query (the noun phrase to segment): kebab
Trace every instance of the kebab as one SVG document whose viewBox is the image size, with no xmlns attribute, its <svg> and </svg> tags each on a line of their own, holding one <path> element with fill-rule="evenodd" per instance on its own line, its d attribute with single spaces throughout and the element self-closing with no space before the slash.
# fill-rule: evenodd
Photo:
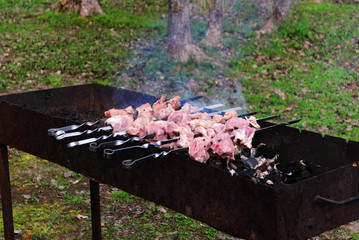
<svg viewBox="0 0 359 240">
<path fill-rule="evenodd" d="M 253 115 L 246 119 L 238 117 L 236 112 L 233 111 L 226 113 L 222 116 L 214 114 L 213 118 L 207 113 L 203 113 L 189 114 L 188 109 L 184 108 L 179 111 L 175 112 L 168 117 L 168 121 L 154 121 L 148 124 L 146 133 L 153 133 L 156 137 L 152 139 L 158 141 L 150 145 L 148 143 L 138 146 L 134 146 L 126 147 L 114 150 L 112 149 L 104 149 L 105 156 L 110 156 L 115 152 L 139 147 L 142 148 L 147 148 L 150 146 L 160 146 L 172 142 L 176 144 L 165 147 L 170 148 L 187 148 L 191 157 L 197 161 L 202 162 L 206 162 L 210 156 L 209 149 L 213 153 L 230 160 L 234 160 L 236 142 L 245 143 L 244 146 L 249 146 L 255 130 L 238 132 L 235 136 L 230 136 L 229 133 L 236 129 L 248 129 L 260 128 Z M 172 138 L 166 142 L 168 136 Z"/>
<path fill-rule="evenodd" d="M 235 150 L 237 151 L 228 134 L 223 132 L 237 128 L 247 127 L 251 124 L 254 128 L 260 128 L 255 119 L 252 115 L 247 119 L 240 118 L 235 111 L 226 112 L 222 115 L 215 113 L 212 117 L 209 113 L 194 112 L 198 109 L 187 103 L 178 111 L 173 109 L 179 108 L 179 97 L 175 97 L 168 101 L 165 101 L 166 95 L 164 94 L 152 107 L 149 103 L 143 104 L 134 111 L 132 107 L 128 107 L 124 109 L 110 109 L 103 114 L 108 118 L 105 123 L 110 124 L 113 129 L 113 134 L 96 138 L 92 138 L 70 143 L 67 145 L 70 147 L 108 139 L 124 132 L 136 137 L 125 140 L 112 141 L 107 143 L 103 143 L 102 146 L 120 145 L 131 142 L 151 138 L 152 141 L 157 141 L 162 142 L 168 139 L 168 135 L 172 140 L 167 142 L 178 142 L 175 144 L 165 146 L 171 148 L 189 148 L 189 154 L 197 161 L 202 162 L 206 162 L 210 156 L 207 150 L 211 149 L 214 154 L 234 160 Z M 253 136 L 246 134 L 247 132 L 254 133 L 254 130 L 237 133 L 234 140 L 244 139 L 250 143 Z M 105 155 L 112 155 L 114 150 L 104 150 Z M 94 142 L 90 147 L 91 151 L 97 149 L 97 145 Z M 133 114 L 137 113 L 136 120 L 133 120 Z M 213 147 L 211 146 L 212 138 L 214 142 Z M 95 130 L 89 130 L 90 133 Z M 167 120 L 160 120 L 167 118 Z M 147 147 L 151 145 L 144 145 Z"/>
<path fill-rule="evenodd" d="M 105 124 L 112 128 L 112 134 L 99 137 L 100 138 L 92 138 L 70 143 L 67 145 L 70 147 L 84 144 L 91 143 L 90 149 L 95 150 L 101 146 L 105 147 L 125 144 L 146 139 L 150 139 L 151 143 L 142 145 L 142 149 L 151 146 L 158 146 L 172 149 L 183 148 L 188 148 L 189 155 L 195 160 L 201 162 L 205 162 L 209 159 L 211 155 L 217 155 L 230 161 L 235 159 L 235 155 L 239 154 L 242 148 L 251 148 L 252 139 L 256 130 L 260 128 L 254 116 L 242 118 L 237 116 L 237 112 L 233 111 L 225 112 L 223 115 L 218 113 L 209 114 L 205 112 L 198 112 L 198 108 L 194 107 L 191 104 L 185 103 L 180 110 L 180 97 L 177 96 L 167 101 L 165 100 L 167 95 L 163 94 L 159 100 L 155 102 L 152 106 L 148 103 L 142 105 L 134 110 L 132 106 L 122 109 L 110 109 L 104 112 L 106 118 Z M 97 144 L 93 142 L 124 135 L 125 134 L 134 136 L 126 140 L 119 140 Z M 128 149 L 129 147 L 115 150 L 109 149 L 105 149 L 104 154 L 111 155 L 116 151 Z M 103 128 L 92 130 L 87 130 L 82 133 L 89 134 Z"/>
<path fill-rule="evenodd" d="M 135 110 L 130 106 L 124 109 L 117 109 L 113 108 L 104 112 L 104 114 L 107 118 L 99 120 L 93 123 L 86 123 L 79 125 L 73 125 L 57 129 L 49 129 L 49 135 L 54 136 L 57 140 L 61 140 L 67 138 L 76 136 L 87 135 L 98 132 L 105 131 L 112 131 L 113 134 L 112 137 L 128 135 L 139 135 L 143 137 L 145 130 L 142 126 L 144 126 L 149 123 L 157 119 L 153 114 L 153 110 L 152 106 L 148 103 L 142 105 Z M 189 99 L 181 101 L 184 109 L 190 107 L 191 113 L 198 111 L 213 111 L 213 109 L 225 106 L 222 104 L 216 104 L 208 106 L 201 108 L 194 107 L 188 104 Z M 75 130 L 83 126 L 91 126 L 100 123 L 100 121 L 104 122 L 106 126 L 94 129 L 90 129 L 83 131 L 71 132 L 69 131 Z M 175 103 L 174 102 L 178 97 L 169 100 L 168 102 L 173 104 L 177 107 L 179 102 Z M 77 144 L 71 144 L 71 145 L 77 146 Z M 196 99 L 199 97 L 191 98 L 192 99 Z M 158 101 L 162 101 L 163 97 Z M 158 104 L 156 108 L 159 110 Z M 154 105 L 156 106 L 157 101 Z M 88 143 L 87 141 L 84 143 Z M 171 109 L 170 107 L 167 108 Z M 158 114 L 155 115 L 159 116 Z"/>
<path fill-rule="evenodd" d="M 235 150 L 248 149 L 249 145 L 247 145 L 253 138 L 254 134 L 251 133 L 249 137 L 245 135 L 248 138 L 241 139 L 237 139 L 236 144 L 230 140 L 235 140 L 236 136 L 223 132 L 222 134 L 218 134 L 212 141 L 208 141 L 208 139 L 199 137 L 195 138 L 191 141 L 186 141 L 190 143 L 190 144 L 186 146 L 180 146 L 180 151 L 188 150 L 189 155 L 195 160 L 204 163 L 209 159 L 210 154 L 216 154 L 223 158 L 227 158 L 227 168 L 232 175 L 237 172 L 231 167 L 231 163 L 234 159 L 234 155 L 240 154 L 235 151 L 233 153 L 233 145 L 235 148 Z M 272 164 L 278 159 L 278 154 L 272 159 L 256 163 L 253 168 L 249 166 L 251 168 L 257 171 L 256 176 L 258 178 L 264 178 L 268 172 L 259 170 L 262 165 L 270 166 Z M 299 122 L 302 119 L 296 119 L 294 120 L 266 127 L 261 129 L 258 129 L 254 132 L 260 132 L 279 127 L 288 125 Z M 154 157 L 154 154 L 153 154 L 133 160 L 129 159 L 122 163 L 124 167 L 129 168 L 134 164 L 149 158 Z M 167 150 L 156 154 L 155 159 L 161 156 L 165 156 L 174 151 L 176 148 L 171 149 L 173 150 Z M 263 120 L 273 118 L 278 116 L 276 115 L 261 118 L 260 120 Z M 243 162 L 244 164 L 248 164 L 248 159 L 244 157 Z M 238 146 L 241 146 L 244 148 L 238 148 Z M 254 119 L 251 119 L 252 124 Z M 238 140 L 240 140 L 239 145 L 238 144 Z M 241 156 L 241 162 L 242 160 L 242 154 Z M 250 152 L 252 149 L 250 147 Z M 235 131 L 239 129 L 233 130 Z"/>
</svg>

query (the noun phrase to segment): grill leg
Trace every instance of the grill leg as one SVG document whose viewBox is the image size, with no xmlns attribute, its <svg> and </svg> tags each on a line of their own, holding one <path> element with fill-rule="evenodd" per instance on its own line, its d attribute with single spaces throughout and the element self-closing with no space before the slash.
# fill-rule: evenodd
<svg viewBox="0 0 359 240">
<path fill-rule="evenodd" d="M 90 189 L 91 207 L 91 211 L 92 235 L 92 239 L 95 240 L 101 240 L 101 223 L 100 204 L 99 184 L 99 183 L 94 181 L 90 179 Z"/>
<path fill-rule="evenodd" d="M 9 169 L 8 154 L 7 145 L 3 144 L 0 143 L 0 182 L 1 196 L 3 216 L 4 228 L 4 236 L 6 240 L 13 240 L 14 238 L 13 214 L 12 209 L 11 191 L 10 180 Z"/>
</svg>

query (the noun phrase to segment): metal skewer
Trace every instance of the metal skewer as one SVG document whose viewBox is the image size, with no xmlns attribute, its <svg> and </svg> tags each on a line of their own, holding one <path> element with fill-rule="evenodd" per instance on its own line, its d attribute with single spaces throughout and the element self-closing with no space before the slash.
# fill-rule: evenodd
<svg viewBox="0 0 359 240">
<path fill-rule="evenodd" d="M 91 130 L 86 130 L 82 132 L 73 132 L 61 134 L 56 136 L 56 140 L 61 140 L 69 137 L 73 137 L 78 136 L 91 134 L 96 132 L 105 131 L 111 131 L 114 129 L 110 126 L 104 126 L 106 127 L 102 127 Z M 128 132 L 123 132 L 125 136 L 125 134 Z"/>
<path fill-rule="evenodd" d="M 186 103 L 195 101 L 199 99 L 203 98 L 203 96 L 196 96 L 191 98 L 185 99 L 180 101 L 181 106 L 182 106 Z"/>
<path fill-rule="evenodd" d="M 253 112 L 241 114 L 236 117 L 240 117 L 238 118 L 242 117 L 245 117 L 254 115 L 258 113 L 258 112 L 255 111 Z"/>
<path fill-rule="evenodd" d="M 221 115 L 225 114 L 225 112 L 235 111 L 242 110 L 244 109 L 241 107 L 234 107 L 236 108 L 231 108 L 215 112 L 210 113 L 209 115 L 212 116 L 215 114 L 223 114 Z"/>
<path fill-rule="evenodd" d="M 121 136 L 123 136 L 123 132 L 117 132 L 119 133 L 115 133 L 108 135 L 104 135 L 100 137 L 96 138 L 90 138 L 78 141 L 71 142 L 67 144 L 68 149 L 69 148 L 82 145 L 89 144 L 89 143 L 101 140 L 105 140 L 109 138 Z"/>
<path fill-rule="evenodd" d="M 135 164 L 146 159 L 153 158 L 157 158 L 162 156 L 166 156 L 171 153 L 186 150 L 189 148 L 187 146 L 186 148 L 182 148 L 174 149 L 167 151 L 163 151 L 159 153 L 156 153 L 145 156 L 134 160 L 130 159 L 126 160 L 123 161 L 122 164 L 124 168 L 130 168 Z"/>
<path fill-rule="evenodd" d="M 111 157 L 115 152 L 127 150 L 137 148 L 147 149 L 152 146 L 156 146 L 159 147 L 165 144 L 171 143 L 180 140 L 180 137 L 175 137 L 175 138 L 159 141 L 158 141 L 151 143 L 144 143 L 146 144 L 132 146 L 120 148 L 114 149 L 104 149 L 104 156 L 107 157 Z M 202 135 L 199 133 L 197 133 L 193 135 L 195 136 L 193 137 L 198 137 Z"/>
<path fill-rule="evenodd" d="M 279 115 L 272 115 L 268 116 L 256 119 L 257 121 L 266 120 L 267 120 L 279 117 Z"/>
<path fill-rule="evenodd" d="M 296 123 L 302 120 L 303 119 L 297 119 L 289 121 L 286 122 L 273 125 L 269 126 L 256 130 L 256 132 L 261 132 L 272 129 L 272 128 L 276 128 L 282 126 L 284 126 Z"/>
<path fill-rule="evenodd" d="M 142 137 L 132 137 L 125 140 L 117 140 L 108 142 L 104 142 L 99 144 L 95 142 L 91 142 L 89 148 L 91 151 L 95 151 L 101 147 L 118 146 L 128 143 L 131 143 L 136 141 L 140 141 L 144 139 L 150 139 L 155 137 L 155 135 L 153 132 L 152 134 L 148 134 Z"/>
<path fill-rule="evenodd" d="M 101 119 L 94 122 L 85 122 L 81 124 L 77 125 L 71 125 L 63 127 L 57 128 L 48 129 L 48 135 L 51 136 L 57 136 L 66 133 L 66 132 L 75 130 L 82 127 L 83 126 L 92 126 L 100 122 L 103 119 Z"/>
</svg>

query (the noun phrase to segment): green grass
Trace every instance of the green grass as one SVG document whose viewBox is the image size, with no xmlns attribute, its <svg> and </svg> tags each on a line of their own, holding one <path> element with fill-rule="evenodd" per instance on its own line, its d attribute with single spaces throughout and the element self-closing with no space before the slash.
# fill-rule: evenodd
<svg viewBox="0 0 359 240">
<path fill-rule="evenodd" d="M 53 8 L 54 0 L 0 0 L 0 93 L 64 86 L 73 84 L 94 82 L 146 91 L 157 95 L 167 89 L 174 94 L 185 94 L 187 89 L 213 99 L 223 100 L 233 105 L 246 101 L 249 109 L 259 111 L 258 117 L 273 114 L 280 114 L 280 121 L 302 118 L 296 127 L 359 141 L 359 27 L 359 5 L 326 0 L 318 4 L 308 1 L 298 2 L 283 25 L 275 33 L 257 38 L 256 32 L 265 21 L 268 9 L 258 7 L 251 1 L 238 1 L 226 8 L 221 46 L 203 49 L 208 58 L 200 62 L 192 60 L 185 64 L 173 63 L 166 51 L 166 1 L 141 0 L 137 1 L 131 0 L 119 1 L 101 0 L 105 16 L 94 15 L 89 18 L 80 18 L 74 13 L 56 12 Z M 22 235 L 38 239 L 64 239 L 83 232 L 85 239 L 90 237 L 90 219 L 79 219 L 77 215 L 90 216 L 87 180 L 78 174 L 69 178 L 62 177 L 66 170 L 12 149 L 10 153 L 11 167 L 11 183 L 14 189 L 14 203 L 15 229 L 23 230 Z M 196 237 L 202 239 L 232 238 L 208 226 L 164 207 L 147 202 L 123 191 L 103 186 L 102 196 L 103 234 L 108 239 L 137 239 L 170 238 L 191 239 Z M 205 17 L 201 11 L 199 17 L 192 20 L 195 44 L 204 37 Z M 322 235 L 328 238 L 348 238 L 359 239 L 358 234 L 339 229 Z M 22 196 L 27 194 L 31 196 L 28 200 Z"/>
<path fill-rule="evenodd" d="M 255 50 L 254 58 L 235 58 L 231 64 L 231 74 L 238 76 L 239 80 L 243 85 L 244 93 L 249 104 L 255 109 L 260 109 L 265 115 L 273 112 L 284 113 L 283 118 L 303 117 L 302 127 L 317 131 L 324 129 L 324 132 L 349 139 L 358 140 L 359 136 L 358 122 L 359 116 L 358 81 L 357 68 L 349 66 L 358 60 L 358 47 L 355 42 L 359 35 L 358 29 L 356 28 L 358 11 L 358 5 L 337 5 L 331 2 L 325 2 L 321 4 L 298 4 L 282 27 L 276 32 L 258 41 Z M 283 98 L 278 92 L 286 94 Z"/>
<path fill-rule="evenodd" d="M 163 5 L 156 4 L 150 8 L 145 7 L 152 1 L 145 1 L 138 5 L 134 2 L 126 1 L 126 6 L 117 6 L 122 9 L 113 10 L 111 5 L 104 5 L 105 16 L 96 16 L 86 19 L 77 17 L 77 13 L 64 13 L 49 9 L 53 1 L 30 1 L 21 0 L 13 4 L 8 1 L 1 3 L 0 8 L 0 25 L 0 43 L 4 44 L 0 49 L 8 55 L 6 63 L 1 68 L 0 90 L 11 90 L 24 87 L 29 88 L 33 86 L 40 88 L 49 86 L 56 87 L 82 82 L 100 82 L 104 84 L 109 84 L 115 74 L 125 66 L 125 59 L 130 53 L 125 49 L 129 47 L 131 40 L 140 36 L 147 29 L 146 33 L 156 33 L 164 31 L 164 24 L 157 20 L 155 13 L 163 10 Z"/>
</svg>

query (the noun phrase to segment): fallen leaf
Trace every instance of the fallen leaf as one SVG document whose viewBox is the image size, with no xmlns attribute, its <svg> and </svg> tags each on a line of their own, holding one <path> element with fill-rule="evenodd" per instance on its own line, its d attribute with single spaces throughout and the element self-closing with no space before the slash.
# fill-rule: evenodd
<svg viewBox="0 0 359 240">
<path fill-rule="evenodd" d="M 36 182 L 40 182 L 42 180 L 42 176 L 40 175 L 36 177 Z"/>
<path fill-rule="evenodd" d="M 85 215 L 78 214 L 77 217 L 79 220 L 84 219 L 88 219 L 88 216 L 83 216 Z"/>
<path fill-rule="evenodd" d="M 31 198 L 31 195 L 23 195 L 24 198 L 28 200 L 29 199 Z"/>
<path fill-rule="evenodd" d="M 50 183 L 51 181 L 51 184 L 56 185 L 57 185 L 57 181 L 55 179 L 51 179 Z"/>
<path fill-rule="evenodd" d="M 163 208 L 159 208 L 158 210 L 163 213 L 167 213 L 167 211 Z"/>
<path fill-rule="evenodd" d="M 355 233 L 359 233 L 359 223 L 355 221 L 354 221 L 350 223 L 343 228 L 345 228 L 350 231 Z"/>
<path fill-rule="evenodd" d="M 320 132 L 328 132 L 329 130 L 327 126 L 326 125 L 322 125 L 319 129 Z"/>
<path fill-rule="evenodd" d="M 80 183 L 80 179 L 78 179 L 74 181 L 70 180 L 70 182 L 74 185 L 78 183 L 79 181 Z"/>
<path fill-rule="evenodd" d="M 274 92 L 279 95 L 282 100 L 285 100 L 286 98 L 286 96 L 284 92 L 278 89 L 274 89 Z"/>
<path fill-rule="evenodd" d="M 73 175 L 75 174 L 71 171 L 68 171 L 64 173 L 64 177 L 67 178 L 75 176 Z"/>
</svg>

